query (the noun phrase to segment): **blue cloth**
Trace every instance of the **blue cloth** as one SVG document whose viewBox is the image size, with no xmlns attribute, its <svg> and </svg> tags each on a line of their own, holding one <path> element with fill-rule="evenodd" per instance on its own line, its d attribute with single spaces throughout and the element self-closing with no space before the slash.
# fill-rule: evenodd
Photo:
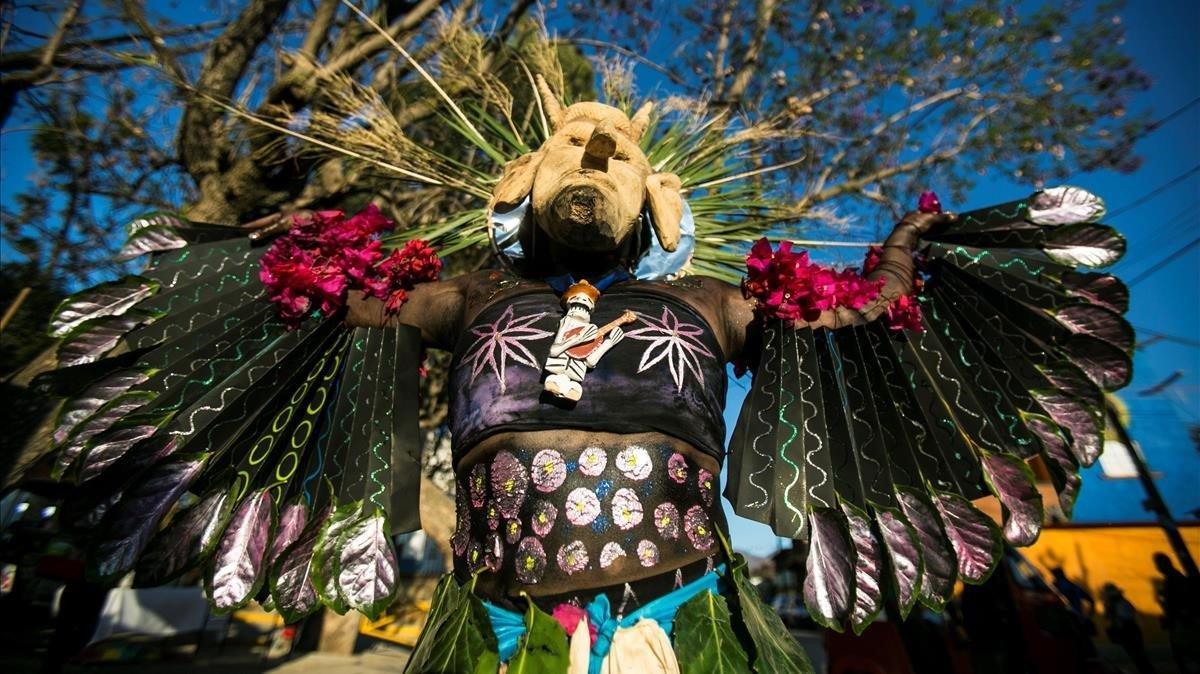
<svg viewBox="0 0 1200 674">
<path fill-rule="evenodd" d="M 695 244 L 695 221 L 689 206 L 685 199 L 680 224 L 680 239 L 676 250 L 672 252 L 665 251 L 652 231 L 649 210 L 643 212 L 644 226 L 648 230 L 650 243 L 648 249 L 637 262 L 634 276 L 641 280 L 663 279 L 680 271 L 691 258 Z M 506 213 L 489 212 L 490 226 L 488 231 L 498 252 L 516 264 L 523 261 L 526 256 L 518 234 L 529 210 L 530 200 L 528 195 L 521 203 Z"/>
<path fill-rule="evenodd" d="M 668 636 L 672 633 L 674 618 L 680 606 L 705 590 L 718 593 L 723 585 L 725 565 L 721 564 L 712 571 L 691 582 L 641 606 L 621 619 L 612 616 L 610 603 L 606 595 L 600 593 L 585 607 L 589 623 L 597 629 L 597 639 L 591 650 L 589 665 L 589 674 L 599 674 L 601 664 L 611 647 L 613 637 L 618 628 L 630 627 L 643 618 L 654 620 Z M 493 632 L 497 638 L 500 660 L 505 663 L 514 655 L 526 628 L 523 615 L 497 606 L 487 601 L 482 601 L 491 620 Z"/>
</svg>

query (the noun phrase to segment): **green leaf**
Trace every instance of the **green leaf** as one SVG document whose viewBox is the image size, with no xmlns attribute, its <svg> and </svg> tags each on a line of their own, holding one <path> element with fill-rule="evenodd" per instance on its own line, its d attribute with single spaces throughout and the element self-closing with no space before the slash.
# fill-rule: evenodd
<svg viewBox="0 0 1200 674">
<path fill-rule="evenodd" d="M 792 636 L 778 615 L 761 600 L 755 587 L 751 584 L 745 559 L 739 554 L 734 557 L 731 575 L 736 591 L 743 624 L 755 646 L 756 650 L 753 665 L 755 674 L 813 674 L 814 670 L 799 642 Z"/>
<path fill-rule="evenodd" d="M 732 629 L 729 609 L 725 598 L 706 590 L 682 605 L 676 614 L 674 645 L 681 674 L 740 674 L 751 670 L 748 657 L 738 641 Z"/>
<path fill-rule="evenodd" d="M 347 600 L 340 594 L 337 582 L 340 555 L 337 549 L 337 543 L 343 531 L 354 523 L 361 507 L 361 502 L 357 501 L 340 506 L 334 510 L 323 526 L 315 544 L 311 565 L 311 579 L 321 602 L 339 614 L 344 614 L 349 608 Z"/>
<path fill-rule="evenodd" d="M 511 674 L 535 674 L 555 672 L 565 672 L 569 666 L 569 637 L 557 620 L 539 609 L 531 600 L 526 615 L 526 632 L 520 643 L 514 656 L 509 660 L 507 672 Z"/>
<path fill-rule="evenodd" d="M 496 640 L 490 628 L 490 620 L 480 601 L 474 596 L 471 586 L 461 588 L 452 575 L 446 575 L 435 590 L 430 613 L 405 671 L 412 674 L 458 674 L 462 672 L 477 674 L 493 674 L 499 670 L 499 658 Z"/>
</svg>

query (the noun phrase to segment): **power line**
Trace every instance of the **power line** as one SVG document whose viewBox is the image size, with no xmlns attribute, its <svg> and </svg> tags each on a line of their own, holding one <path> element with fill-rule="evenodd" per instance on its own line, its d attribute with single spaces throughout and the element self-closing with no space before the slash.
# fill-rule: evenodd
<svg viewBox="0 0 1200 674">
<path fill-rule="evenodd" d="M 1152 190 L 1146 194 L 1118 209 L 1108 214 L 1107 218 L 1114 218 L 1119 215 L 1135 208 L 1149 201 L 1174 186 L 1182 182 L 1192 175 L 1200 171 L 1200 165 L 1199 163 L 1183 174 Z"/>
<path fill-rule="evenodd" d="M 1180 248 L 1168 255 L 1145 271 L 1139 274 L 1127 283 L 1127 287 L 1132 287 L 1138 283 L 1164 268 L 1170 263 L 1190 250 L 1200 244 L 1200 237 L 1197 237 Z"/>
<path fill-rule="evenodd" d="M 1174 111 L 1154 122 L 1149 123 L 1141 134 L 1139 134 L 1136 138 L 1144 137 L 1156 131 L 1169 122 L 1181 115 L 1189 109 L 1200 102 L 1200 97 L 1196 97 L 1183 105 Z"/>
<path fill-rule="evenodd" d="M 1200 340 L 1169 334 L 1134 326 L 1136 332 L 1148 335 L 1160 340 L 1174 342 L 1183 345 L 1195 348 L 1200 348 Z"/>
</svg>

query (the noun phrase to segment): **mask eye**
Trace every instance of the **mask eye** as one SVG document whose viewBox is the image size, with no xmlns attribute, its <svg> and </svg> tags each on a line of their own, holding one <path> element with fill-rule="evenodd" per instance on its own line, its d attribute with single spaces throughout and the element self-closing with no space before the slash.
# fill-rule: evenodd
<svg viewBox="0 0 1200 674">
<path fill-rule="evenodd" d="M 585 145 L 585 140 L 581 137 L 573 136 L 568 138 L 568 142 L 573 146 L 580 147 Z"/>
<path fill-rule="evenodd" d="M 628 161 L 629 157 L 627 154 L 622 153 L 618 152 L 619 153 L 614 154 L 612 158 L 617 161 L 621 161 L 623 162 Z"/>
</svg>

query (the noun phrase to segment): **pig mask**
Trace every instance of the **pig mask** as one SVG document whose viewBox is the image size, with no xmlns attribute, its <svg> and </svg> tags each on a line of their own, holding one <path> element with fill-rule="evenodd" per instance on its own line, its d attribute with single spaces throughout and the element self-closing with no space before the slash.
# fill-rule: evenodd
<svg viewBox="0 0 1200 674">
<path fill-rule="evenodd" d="M 654 173 L 639 143 L 648 123 L 652 105 L 647 103 L 631 118 L 616 108 L 595 102 L 579 102 L 564 109 L 540 75 L 537 84 L 552 133 L 539 149 L 509 162 L 493 191 L 490 208 L 500 213 L 507 212 L 529 197 L 533 221 L 550 239 L 572 250 L 604 252 L 616 251 L 637 228 L 643 208 L 648 209 L 656 238 L 664 250 L 674 251 L 679 243 L 683 207 L 678 176 L 668 173 Z"/>
</svg>

